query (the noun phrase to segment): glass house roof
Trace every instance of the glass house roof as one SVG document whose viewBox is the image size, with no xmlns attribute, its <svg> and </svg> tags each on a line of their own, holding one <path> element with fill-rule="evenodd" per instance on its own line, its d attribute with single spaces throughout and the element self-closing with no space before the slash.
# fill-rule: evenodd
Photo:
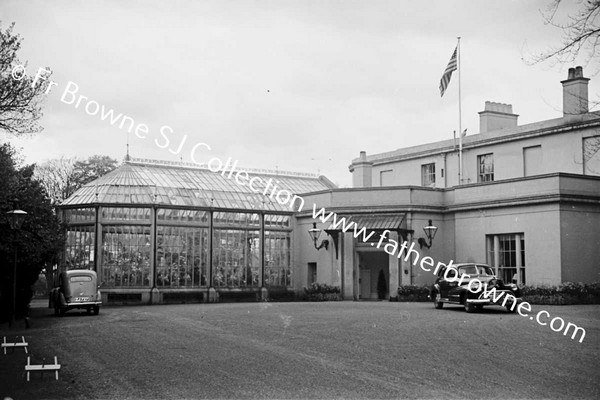
<svg viewBox="0 0 600 400">
<path fill-rule="evenodd" d="M 336 188 L 334 184 L 325 177 L 311 174 L 237 168 L 229 179 L 229 169 L 224 175 L 193 164 L 141 159 L 130 159 L 113 171 L 85 185 L 63 202 L 60 206 L 81 206 L 97 204 L 120 204 L 201 207 L 211 207 L 216 208 L 273 211 L 293 211 L 288 204 L 281 205 L 274 199 L 268 197 L 274 185 L 278 186 L 275 195 L 281 188 L 297 195 Z M 235 173 L 240 170 L 245 170 L 251 177 L 260 177 L 262 180 L 255 180 L 253 186 L 260 192 L 256 193 L 247 184 L 240 184 L 235 181 Z M 262 194 L 270 180 L 271 185 L 266 196 Z"/>
</svg>

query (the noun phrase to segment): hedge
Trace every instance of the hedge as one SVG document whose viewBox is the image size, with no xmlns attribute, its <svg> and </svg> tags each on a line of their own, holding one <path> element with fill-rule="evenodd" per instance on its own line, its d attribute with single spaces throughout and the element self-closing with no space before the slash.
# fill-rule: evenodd
<svg viewBox="0 0 600 400">
<path fill-rule="evenodd" d="M 341 301 L 342 299 L 340 288 L 337 286 L 332 286 L 325 284 L 320 284 L 315 282 L 311 286 L 303 288 L 303 293 L 299 294 L 298 300 L 303 301 Z"/>
<path fill-rule="evenodd" d="M 431 285 L 424 285 L 420 286 L 414 285 L 405 285 L 399 287 L 398 292 L 398 296 L 397 301 L 404 302 L 424 302 L 429 301 L 428 297 L 430 290 Z"/>
<path fill-rule="evenodd" d="M 587 283 L 565 282 L 557 286 L 548 286 L 544 285 L 536 286 L 532 286 L 524 285 L 520 286 L 522 300 L 531 304 L 544 305 L 594 304 L 600 304 L 600 282 Z M 431 285 L 425 285 L 421 286 L 413 285 L 405 285 L 399 287 L 397 301 L 406 302 L 423 302 L 430 301 L 428 297 Z"/>
<path fill-rule="evenodd" d="M 521 293 L 523 300 L 529 302 L 530 304 L 549 305 L 590 304 L 600 304 L 600 282 L 587 283 L 573 282 L 565 282 L 558 286 L 529 286 L 525 285 L 521 286 Z"/>
</svg>

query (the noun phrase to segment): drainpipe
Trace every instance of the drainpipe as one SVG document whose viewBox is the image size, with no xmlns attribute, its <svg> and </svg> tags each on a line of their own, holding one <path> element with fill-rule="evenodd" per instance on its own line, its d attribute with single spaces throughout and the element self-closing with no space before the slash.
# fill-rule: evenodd
<svg viewBox="0 0 600 400">
<path fill-rule="evenodd" d="M 443 175 L 444 181 L 444 188 L 447 188 L 447 153 L 442 153 L 443 161 L 443 171 L 444 177 Z"/>
</svg>

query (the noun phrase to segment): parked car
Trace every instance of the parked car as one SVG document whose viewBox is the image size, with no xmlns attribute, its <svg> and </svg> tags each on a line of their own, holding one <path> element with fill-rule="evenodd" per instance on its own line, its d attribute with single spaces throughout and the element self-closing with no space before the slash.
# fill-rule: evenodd
<svg viewBox="0 0 600 400">
<path fill-rule="evenodd" d="M 506 284 L 495 276 L 493 268 L 485 264 L 475 263 L 454 264 L 455 271 L 451 268 L 446 274 L 446 268 L 439 270 L 438 277 L 430 291 L 430 298 L 433 302 L 436 309 L 441 309 L 445 303 L 463 305 L 467 313 L 481 310 L 486 305 L 504 305 L 509 312 L 515 312 L 517 305 L 512 305 L 521 301 L 520 291 L 516 284 L 511 283 Z M 497 303 L 493 302 L 494 296 L 490 295 L 486 298 L 484 294 L 484 286 L 488 292 L 495 288 Z M 478 291 L 478 283 L 475 279 L 479 280 L 483 287 Z M 471 282 L 471 290 L 468 289 Z"/>
<path fill-rule="evenodd" d="M 52 289 L 51 296 L 51 305 L 55 311 L 55 315 L 62 315 L 67 311 L 71 309 L 87 309 L 88 313 L 92 313 L 98 316 L 101 303 L 101 294 L 98 288 L 96 272 L 91 270 L 75 269 L 77 270 L 70 270 L 60 273 L 58 279 L 57 286 Z"/>
</svg>

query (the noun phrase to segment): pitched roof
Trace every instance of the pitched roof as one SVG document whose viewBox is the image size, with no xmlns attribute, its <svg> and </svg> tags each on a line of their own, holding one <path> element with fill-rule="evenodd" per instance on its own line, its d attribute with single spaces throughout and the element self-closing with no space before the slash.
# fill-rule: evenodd
<svg viewBox="0 0 600 400">
<path fill-rule="evenodd" d="M 162 205 L 256 210 L 291 211 L 288 205 L 281 205 L 274 199 L 268 197 L 273 187 L 277 187 L 275 195 L 283 189 L 297 195 L 312 192 L 336 188 L 334 184 L 323 176 L 312 174 L 237 168 L 229 179 L 229 170 L 225 173 L 215 172 L 195 164 L 139 159 L 130 159 L 113 171 L 85 185 L 63 202 L 61 206 L 104 204 Z M 237 183 L 235 179 L 236 171 L 245 170 L 251 178 L 258 177 L 262 179 L 254 181 L 253 188 L 260 189 L 257 194 L 248 186 L 247 182 Z M 271 185 L 264 196 L 265 188 L 270 180 Z M 283 203 L 286 196 L 282 195 Z"/>
</svg>

